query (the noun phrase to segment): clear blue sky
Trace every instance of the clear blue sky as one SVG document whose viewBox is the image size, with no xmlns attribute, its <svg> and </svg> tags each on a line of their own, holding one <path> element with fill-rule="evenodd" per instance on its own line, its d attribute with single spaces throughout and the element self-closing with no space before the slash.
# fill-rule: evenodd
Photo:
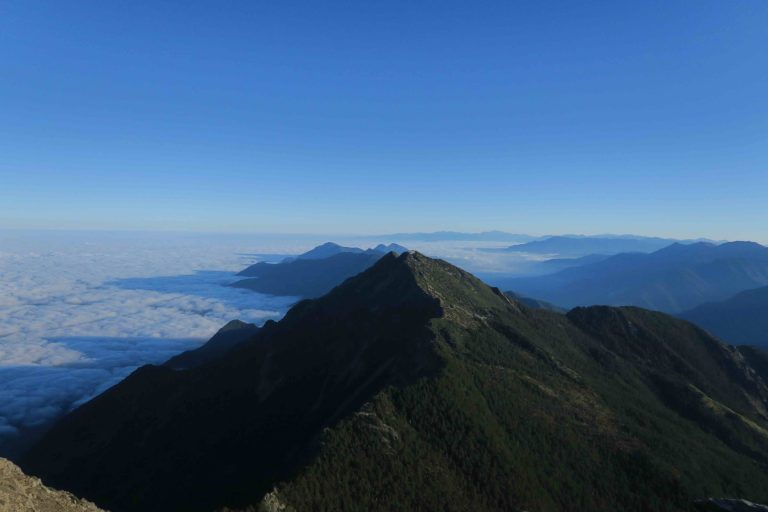
<svg viewBox="0 0 768 512">
<path fill-rule="evenodd" d="M 500 229 L 535 233 L 612 232 L 768 240 L 768 1 L 725 1 L 561 2 L 341 1 L 145 2 L 4 0 L 0 2 L 0 227 L 345 233 L 448 229 L 467 230 Z"/>
</svg>

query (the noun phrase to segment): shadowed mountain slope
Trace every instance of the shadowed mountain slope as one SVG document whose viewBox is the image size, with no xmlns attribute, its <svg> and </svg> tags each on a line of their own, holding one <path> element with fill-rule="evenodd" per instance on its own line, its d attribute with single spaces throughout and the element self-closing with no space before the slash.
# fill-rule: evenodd
<svg viewBox="0 0 768 512">
<path fill-rule="evenodd" d="M 630 253 L 616 255 L 602 261 L 568 269 L 546 276 L 510 279 L 502 283 L 494 283 L 522 294 L 535 297 L 567 307 L 596 304 L 619 305 L 632 305 L 674 313 L 685 311 L 705 302 L 721 300 L 747 289 L 768 285 L 768 248 L 753 242 L 732 242 L 719 245 L 700 243 L 686 245 L 676 244 L 650 254 Z"/>
<path fill-rule="evenodd" d="M 258 264 L 250 267 L 249 272 L 253 277 L 236 282 L 230 286 L 248 289 L 264 294 L 312 298 L 321 296 L 346 279 L 359 273 L 368 268 L 381 258 L 383 254 L 375 253 L 341 253 L 336 255 L 321 259 L 299 259 L 277 264 L 263 264 L 264 266 L 255 268 Z"/>
<path fill-rule="evenodd" d="M 290 259 L 277 264 L 261 262 L 250 266 L 237 275 L 250 277 L 230 285 L 234 287 L 249 289 L 260 293 L 308 298 L 314 298 L 323 295 L 346 279 L 355 275 L 370 267 L 387 252 L 403 252 L 408 250 L 396 244 L 385 245 L 381 244 L 371 249 L 348 248 L 329 242 L 313 249 L 299 256 L 295 259 Z"/>
<path fill-rule="evenodd" d="M 744 356 L 749 365 L 758 373 L 764 381 L 768 382 L 768 349 L 751 346 L 742 346 L 738 348 Z"/>
<path fill-rule="evenodd" d="M 768 501 L 768 387 L 737 349 L 724 345 L 688 322 L 636 308 L 580 308 L 565 314 L 526 307 L 452 265 L 411 252 L 397 257 L 391 253 L 321 298 L 299 302 L 280 322 L 268 322 L 251 338 L 217 360 L 184 372 L 150 365 L 67 416 L 22 460 L 26 469 L 114 511 L 199 510 L 266 504 L 279 510 L 444 510 L 448 511 L 689 510 L 695 498 L 731 495 L 757 501 Z"/>
<path fill-rule="evenodd" d="M 762 287 L 741 292 L 723 301 L 703 304 L 691 310 L 681 313 L 679 316 L 697 324 L 730 343 L 758 345 L 768 347 L 768 287 Z"/>
<path fill-rule="evenodd" d="M 239 345 L 256 335 L 260 329 L 255 325 L 236 320 L 232 320 L 219 330 L 213 337 L 200 347 L 192 350 L 186 351 L 171 358 L 163 365 L 175 369 L 190 369 L 222 357 Z"/>
</svg>

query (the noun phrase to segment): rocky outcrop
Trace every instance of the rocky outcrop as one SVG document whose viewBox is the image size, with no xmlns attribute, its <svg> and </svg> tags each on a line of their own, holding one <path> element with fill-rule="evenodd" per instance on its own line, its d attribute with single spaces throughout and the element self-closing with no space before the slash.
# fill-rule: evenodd
<svg viewBox="0 0 768 512">
<path fill-rule="evenodd" d="M 258 511 L 261 512 L 295 512 L 295 509 L 283 502 L 277 490 L 274 490 L 265 496 L 260 505 Z"/>
<path fill-rule="evenodd" d="M 102 510 L 97 507 L 92 503 L 78 498 L 67 492 L 54 490 L 44 486 L 38 478 L 25 475 L 16 465 L 5 459 L 0 459 L 0 512 L 98 512 Z"/>
</svg>

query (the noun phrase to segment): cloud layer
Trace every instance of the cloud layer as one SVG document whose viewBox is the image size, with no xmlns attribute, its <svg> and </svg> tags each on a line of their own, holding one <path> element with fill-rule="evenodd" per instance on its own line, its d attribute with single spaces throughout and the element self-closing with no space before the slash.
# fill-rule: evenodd
<svg viewBox="0 0 768 512">
<path fill-rule="evenodd" d="M 199 345 L 229 320 L 236 318 L 256 323 L 281 316 L 296 299 L 271 297 L 224 286 L 235 279 L 233 272 L 242 268 L 254 259 L 241 255 L 265 250 L 275 252 L 274 244 L 263 248 L 256 243 L 235 239 L 190 237 L 150 238 L 119 237 L 87 238 L 74 234 L 68 237 L 29 236 L 0 238 L 0 453 L 14 453 L 25 441 L 23 434 L 33 432 L 67 411 L 116 383 L 140 365 L 162 362 L 177 353 Z"/>
</svg>

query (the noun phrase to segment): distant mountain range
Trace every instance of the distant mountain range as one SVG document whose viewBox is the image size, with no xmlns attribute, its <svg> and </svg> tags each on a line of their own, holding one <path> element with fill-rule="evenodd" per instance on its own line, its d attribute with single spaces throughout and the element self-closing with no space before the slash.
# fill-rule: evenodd
<svg viewBox="0 0 768 512">
<path fill-rule="evenodd" d="M 380 245 L 370 249 L 364 249 L 353 247 L 345 247 L 334 243 L 328 242 L 294 258 L 289 258 L 279 263 L 260 262 L 250 266 L 237 275 L 250 278 L 233 283 L 233 287 L 249 289 L 261 293 L 272 295 L 295 296 L 305 298 L 313 298 L 323 295 L 346 279 L 355 275 L 370 267 L 381 257 L 389 252 L 401 253 L 407 251 L 405 247 L 396 244 Z"/>
<path fill-rule="evenodd" d="M 686 312 L 680 313 L 680 317 L 689 320 L 706 329 L 726 341 L 733 344 L 758 345 L 768 347 L 768 287 L 762 287 L 741 292 L 723 301 L 706 303 Z"/>
<path fill-rule="evenodd" d="M 391 243 L 386 245 L 380 244 L 372 248 L 366 249 L 355 247 L 347 247 L 331 242 L 327 242 L 299 255 L 294 259 L 305 260 L 311 260 L 322 259 L 344 253 L 363 254 L 384 254 L 391 252 L 401 253 L 409 250 L 401 245 Z M 240 273 L 247 276 L 247 270 Z"/>
<path fill-rule="evenodd" d="M 143 366 L 119 384 L 67 415 L 20 460 L 24 470 L 115 512 L 182 510 L 188 512 L 234 509 L 281 511 L 393 510 L 494 511 L 551 510 L 691 511 L 699 498 L 732 497 L 768 502 L 768 366 L 760 352 L 727 346 L 694 325 L 666 315 L 637 308 L 591 307 L 574 309 L 566 314 L 528 307 L 445 262 L 408 251 L 399 256 L 389 253 L 321 298 L 297 303 L 280 322 L 269 322 L 222 353 L 220 340 L 187 370 L 175 370 L 167 366 Z"/>
<path fill-rule="evenodd" d="M 607 234 L 599 235 L 581 235 L 575 234 L 538 236 L 520 233 L 513 233 L 501 231 L 489 231 L 474 233 L 450 231 L 399 233 L 363 237 L 367 239 L 407 241 L 438 242 L 462 241 L 473 242 L 512 242 L 520 245 L 509 248 L 510 252 L 516 251 L 515 247 L 525 247 L 525 252 L 541 254 L 557 254 L 564 257 L 575 257 L 598 253 L 615 254 L 622 252 L 650 252 L 675 243 L 713 242 L 712 240 L 704 239 L 685 240 L 643 236 L 626 234 L 622 235 Z M 494 251 L 503 249 L 489 249 Z"/>
<path fill-rule="evenodd" d="M 523 234 L 510 233 L 502 231 L 488 231 L 476 233 L 472 233 L 451 231 L 440 231 L 436 232 L 398 233 L 384 235 L 379 235 L 370 237 L 366 235 L 365 239 L 384 240 L 413 241 L 425 241 L 429 242 L 448 241 L 462 241 L 515 242 L 522 243 L 540 239 L 540 237 Z"/>
<path fill-rule="evenodd" d="M 487 251 L 506 252 L 515 252 L 552 255 L 569 258 L 576 258 L 591 255 L 609 255 L 632 252 L 650 253 L 676 243 L 692 243 L 696 241 L 684 241 L 671 239 L 625 235 L 621 236 L 606 235 L 604 236 L 554 236 L 543 239 L 516 245 L 503 249 L 486 249 Z"/>
<path fill-rule="evenodd" d="M 705 243 L 675 244 L 650 254 L 634 253 L 620 254 L 589 264 L 565 269 L 550 275 L 504 279 L 491 283 L 497 286 L 566 307 L 597 304 L 618 305 L 634 305 L 674 313 L 685 311 L 706 302 L 723 300 L 741 291 L 768 285 L 768 248 L 754 242 L 732 242 L 719 245 Z"/>
<path fill-rule="evenodd" d="M 590 254 L 585 256 L 570 258 L 556 258 L 539 261 L 527 268 L 525 273 L 528 275 L 540 275 L 551 274 L 569 268 L 581 266 L 602 261 L 610 257 L 612 255 L 604 254 Z"/>
</svg>

